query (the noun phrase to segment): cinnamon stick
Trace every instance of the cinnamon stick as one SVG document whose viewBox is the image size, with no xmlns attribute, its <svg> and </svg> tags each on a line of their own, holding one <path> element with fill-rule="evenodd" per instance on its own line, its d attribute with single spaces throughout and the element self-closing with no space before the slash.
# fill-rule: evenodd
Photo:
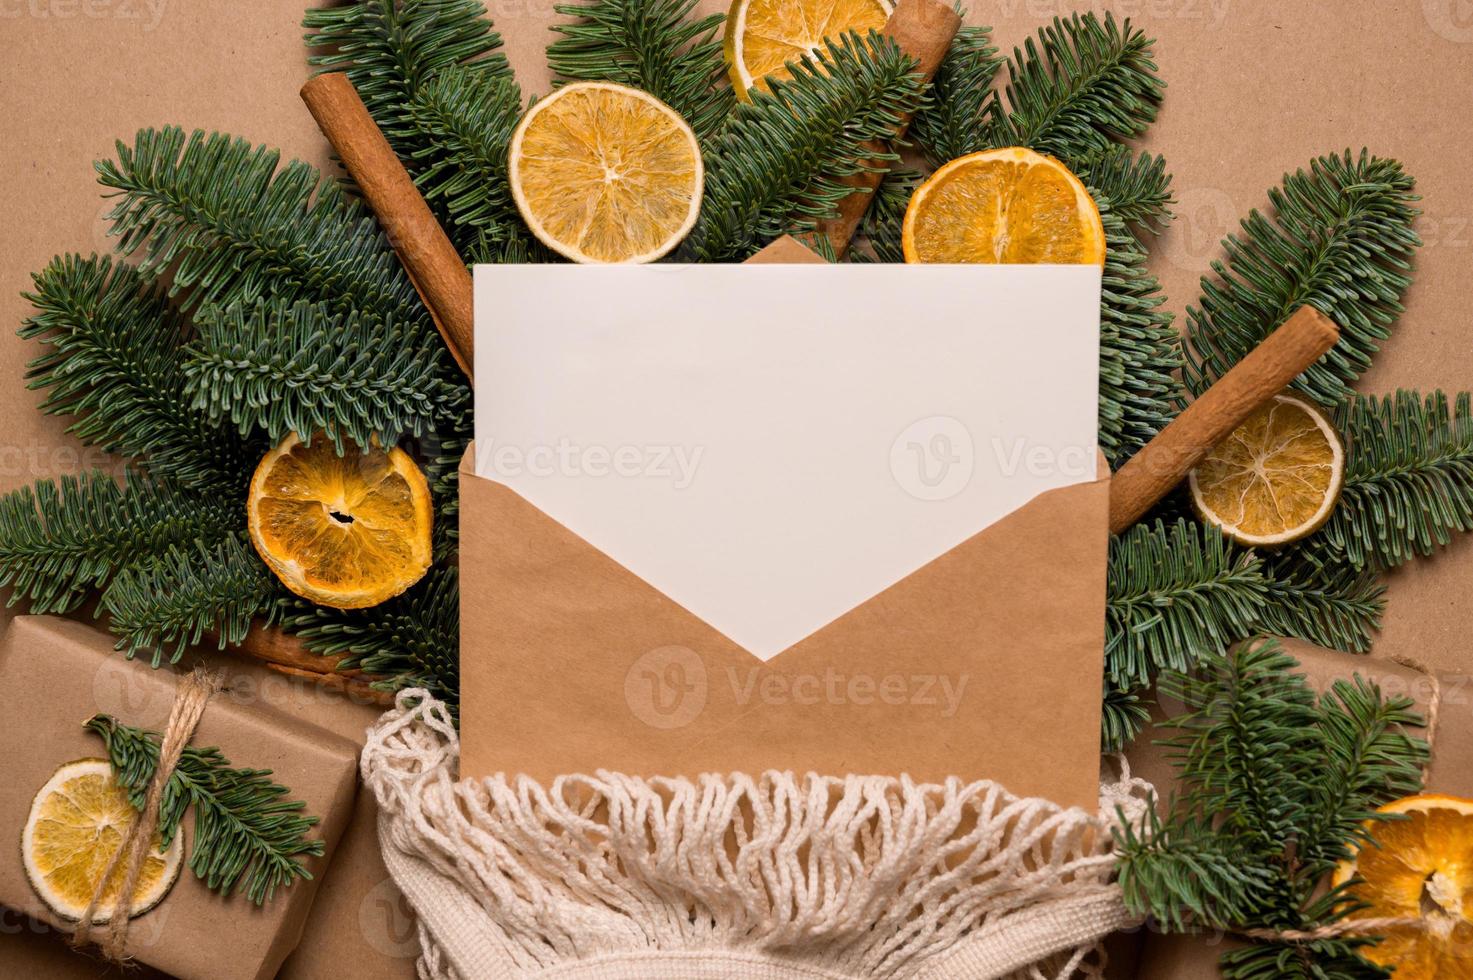
<svg viewBox="0 0 1473 980">
<path fill-rule="evenodd" d="M 335 73 L 316 76 L 301 89 L 301 97 L 377 217 L 452 354 L 468 378 L 472 378 L 474 333 L 472 276 L 345 74 Z"/>
<path fill-rule="evenodd" d="M 321 687 L 341 693 L 361 703 L 369 703 L 384 707 L 392 707 L 394 703 L 394 696 L 387 692 L 376 689 L 360 679 L 340 674 L 324 674 L 267 662 L 266 668 L 278 674 L 316 684 Z"/>
<path fill-rule="evenodd" d="M 952 4 L 941 0 L 898 0 L 881 34 L 893 39 L 903 52 L 917 60 L 916 71 L 925 85 L 931 81 L 948 51 L 961 24 L 961 19 Z M 863 172 L 845 179 L 845 183 L 857 189 L 839 203 L 837 217 L 819 222 L 815 234 L 827 238 L 836 255 L 843 256 L 862 222 L 888 165 L 883 161 L 872 159 L 866 162 L 882 172 Z M 867 146 L 876 154 L 888 153 L 889 147 L 883 142 L 873 142 Z M 909 123 L 908 117 L 896 133 L 897 137 L 903 136 Z"/>
<path fill-rule="evenodd" d="M 1110 523 L 1112 533 L 1121 534 L 1180 483 L 1201 460 L 1255 411 L 1335 346 L 1339 338 L 1339 327 L 1315 309 L 1305 306 L 1296 311 L 1288 320 L 1196 400 L 1113 476 L 1110 497 Z"/>
<path fill-rule="evenodd" d="M 267 669 L 289 676 L 307 680 L 352 696 L 357 699 L 387 706 L 392 705 L 392 696 L 371 686 L 376 677 L 359 670 L 339 670 L 340 657 L 317 655 L 308 651 L 302 641 L 277 628 L 257 624 L 241 643 L 229 648 L 234 653 L 260 661 Z"/>
</svg>

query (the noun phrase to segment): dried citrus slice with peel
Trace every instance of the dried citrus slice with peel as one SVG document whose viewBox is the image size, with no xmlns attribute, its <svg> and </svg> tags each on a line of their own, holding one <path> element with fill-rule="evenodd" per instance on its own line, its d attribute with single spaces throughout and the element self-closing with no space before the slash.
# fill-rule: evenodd
<svg viewBox="0 0 1473 980">
<path fill-rule="evenodd" d="M 838 39 L 847 32 L 863 33 L 884 28 L 893 6 L 886 0 L 734 0 L 727 17 L 724 49 L 732 84 L 740 97 L 745 98 L 751 88 L 766 89 L 766 80 L 792 77 L 786 65 L 823 49 L 825 39 Z"/>
<path fill-rule="evenodd" d="M 65 920 L 79 921 L 138 815 L 107 760 L 88 758 L 62 765 L 37 793 L 21 836 L 24 867 L 34 889 L 50 909 Z M 165 850 L 157 833 L 133 894 L 132 915 L 137 917 L 157 905 L 175 884 L 182 864 L 182 830 Z M 122 884 L 123 870 L 120 863 L 108 883 L 93 919 L 97 922 L 107 922 Z"/>
<path fill-rule="evenodd" d="M 1106 249 L 1102 221 L 1098 208 L 1081 181 L 1059 161 L 1025 148 L 1014 147 L 974 153 L 946 163 L 916 190 L 907 209 L 902 229 L 904 257 L 908 263 L 1030 264 L 1038 263 L 1103 265 Z"/>
<path fill-rule="evenodd" d="M 688 234 L 698 217 L 705 175 L 699 146 L 691 127 L 671 107 L 639 89 L 607 82 L 579 82 L 561 88 L 532 106 L 512 136 L 509 160 L 510 184 L 516 204 L 532 232 L 548 247 L 574 261 L 589 263 L 649 263 L 667 254 Z"/>
<path fill-rule="evenodd" d="M 1299 540 L 1317 531 L 1329 518 L 1339 498 L 1344 478 L 1345 455 L 1341 439 L 1320 409 L 1293 395 L 1279 395 L 1255 412 L 1195 468 L 1189 476 L 1190 493 L 1199 512 L 1231 538 L 1250 546 L 1273 547 Z"/>
<path fill-rule="evenodd" d="M 348 447 L 340 457 L 329 438 L 317 437 L 309 447 L 293 434 L 262 460 L 251 483 L 248 505 L 249 530 L 259 555 L 290 590 L 315 603 L 340 609 L 369 608 L 400 594 L 424 577 L 432 561 L 432 506 L 427 481 L 412 459 L 403 450 Z"/>
<path fill-rule="evenodd" d="M 1336 870 L 1335 885 L 1342 885 L 1359 876 L 1348 892 L 1367 907 L 1352 913 L 1352 918 L 1419 919 L 1423 925 L 1386 928 L 1383 942 L 1360 951 L 1367 959 L 1394 970 L 1397 980 L 1462 980 L 1473 978 L 1473 800 L 1437 795 L 1421 795 L 1399 800 L 1380 809 L 1383 814 L 1400 814 L 1406 819 L 1373 822 L 1369 828 L 1374 840 Z"/>
</svg>

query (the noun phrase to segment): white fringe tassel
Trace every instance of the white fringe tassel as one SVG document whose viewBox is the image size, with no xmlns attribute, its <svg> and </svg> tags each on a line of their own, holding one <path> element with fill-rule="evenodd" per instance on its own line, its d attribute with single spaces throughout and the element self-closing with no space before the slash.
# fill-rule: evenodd
<svg viewBox="0 0 1473 980">
<path fill-rule="evenodd" d="M 405 691 L 369 735 L 361 769 L 382 810 L 380 834 L 386 863 L 421 919 L 421 976 L 435 980 L 751 978 L 757 980 L 1008 978 L 1051 980 L 1099 973 L 1099 939 L 1132 922 L 1113 883 L 1110 827 L 1119 804 L 1131 819 L 1142 813 L 1142 783 L 1127 776 L 1107 791 L 1099 817 L 1034 799 L 1018 799 L 991 782 L 918 784 L 907 778 L 766 774 L 643 779 L 610 773 L 560 777 L 549 788 L 529 778 L 456 781 L 459 740 L 446 708 L 422 691 Z"/>
</svg>

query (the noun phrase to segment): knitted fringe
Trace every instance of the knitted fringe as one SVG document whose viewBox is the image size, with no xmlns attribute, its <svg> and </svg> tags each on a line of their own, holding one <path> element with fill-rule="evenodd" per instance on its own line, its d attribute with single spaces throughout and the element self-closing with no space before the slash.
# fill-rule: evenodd
<svg viewBox="0 0 1473 980">
<path fill-rule="evenodd" d="M 859 978 L 936 980 L 956 976 L 1054 980 L 1099 973 L 1101 937 L 1132 923 L 1114 884 L 1110 827 L 1120 805 L 1132 819 L 1141 813 L 1144 784 L 1127 778 L 1111 788 L 1099 817 L 1034 799 L 1018 799 L 991 782 L 919 784 L 907 778 L 766 774 L 643 779 L 606 772 L 559 777 L 549 788 L 526 777 L 456 781 L 459 740 L 447 709 L 422 691 L 405 691 L 369 735 L 362 772 L 381 809 L 380 837 L 389 869 L 422 920 L 421 976 L 443 980 L 498 978 Z"/>
</svg>

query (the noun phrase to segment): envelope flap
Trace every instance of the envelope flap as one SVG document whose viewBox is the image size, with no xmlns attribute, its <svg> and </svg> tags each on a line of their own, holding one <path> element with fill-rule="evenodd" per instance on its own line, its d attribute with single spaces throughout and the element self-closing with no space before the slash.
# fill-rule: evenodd
<svg viewBox="0 0 1473 980">
<path fill-rule="evenodd" d="M 1091 807 L 1096 792 L 1107 541 L 1108 480 L 1048 492 L 765 663 L 503 485 L 468 474 L 462 484 L 463 668 L 462 773 L 526 772 L 539 778 L 602 769 L 649 775 L 779 769 L 996 779 L 1015 792 Z"/>
<path fill-rule="evenodd" d="M 477 473 L 503 483 L 760 658 L 773 657 L 1044 492 L 1095 479 L 1100 269 L 1086 266 L 920 267 L 780 264 L 644 268 L 478 267 Z"/>
</svg>

